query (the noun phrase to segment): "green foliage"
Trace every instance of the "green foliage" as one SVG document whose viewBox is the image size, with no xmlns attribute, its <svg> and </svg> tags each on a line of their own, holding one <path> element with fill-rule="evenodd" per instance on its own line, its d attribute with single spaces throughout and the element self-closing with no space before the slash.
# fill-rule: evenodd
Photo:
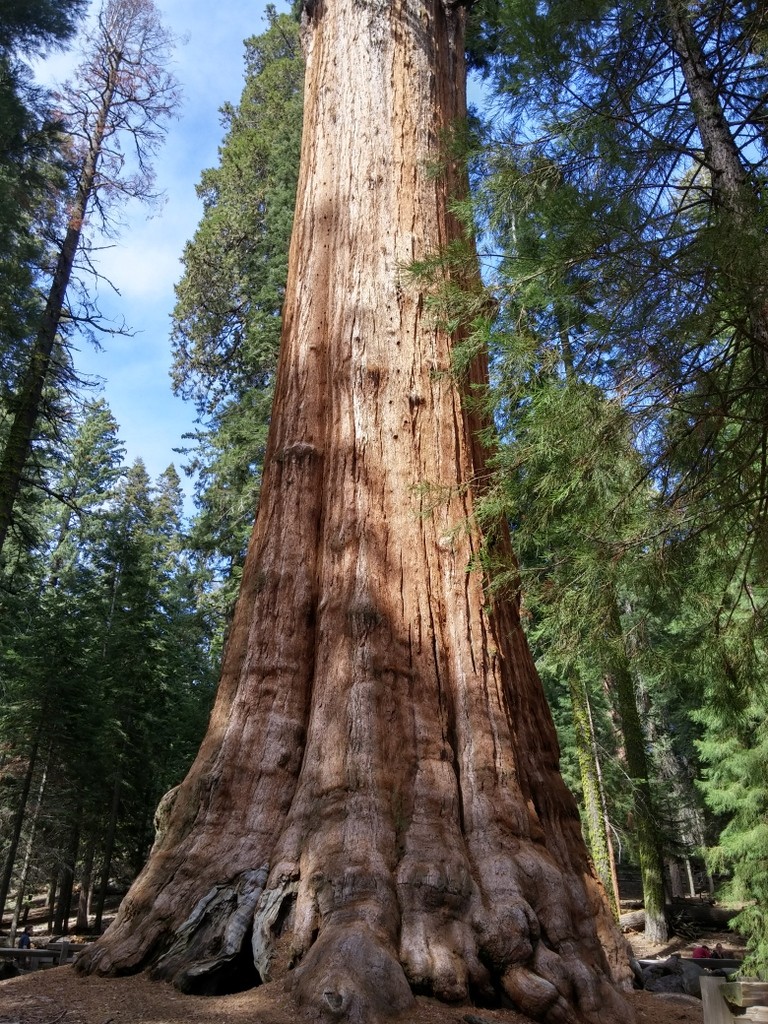
<svg viewBox="0 0 768 1024">
<path fill-rule="evenodd" d="M 303 69 L 296 21 L 270 8 L 268 32 L 246 41 L 246 82 L 239 106 L 226 105 L 222 112 L 228 131 L 220 150 L 220 167 L 205 171 L 197 191 L 204 203 L 204 215 L 192 242 L 184 249 L 185 274 L 177 288 L 177 303 L 174 315 L 174 383 L 181 394 L 194 399 L 203 414 L 213 411 L 222 400 L 264 382 L 273 373 L 279 333 L 297 178 L 303 92 Z"/>
<path fill-rule="evenodd" d="M 185 544 L 179 478 L 171 466 L 154 486 L 140 461 L 126 468 L 115 422 L 103 402 L 88 403 L 57 460 L 49 466 L 46 489 L 57 496 L 37 505 L 36 546 L 14 549 L 8 572 L 0 581 L 0 761 L 4 766 L 0 814 L 10 836 L 13 817 L 21 806 L 24 836 L 32 826 L 33 807 L 21 805 L 23 775 L 31 766 L 42 801 L 38 817 L 32 881 L 45 884 L 77 833 L 73 857 L 81 865 L 86 848 L 96 853 L 103 878 L 132 877 L 142 864 L 152 837 L 152 812 L 163 792 L 181 780 L 200 742 L 213 694 L 216 665 L 210 641 L 213 625 L 200 607 L 207 579 L 199 574 Z"/>
<path fill-rule="evenodd" d="M 758 202 L 767 152 L 760 122 L 767 73 L 761 55 L 754 50 L 754 28 L 738 6 L 721 21 L 714 5 L 700 5 L 690 26 L 708 72 L 697 85 L 716 88 L 719 140 L 731 156 L 711 155 L 691 84 L 682 73 L 665 3 L 639 3 L 619 8 L 601 3 L 582 5 L 577 18 L 568 4 L 539 5 L 525 1 L 501 6 L 504 47 L 492 57 L 498 92 L 509 99 L 509 113 L 488 152 L 487 219 L 492 231 L 515 235 L 515 245 L 504 252 L 506 278 L 514 277 L 520 301 L 549 333 L 568 329 L 578 372 L 620 398 L 633 417 L 635 439 L 671 503 L 685 506 L 686 513 L 732 504 L 737 483 L 742 514 L 755 525 L 762 521 L 765 489 L 753 470 L 766 451 L 763 282 L 765 204 Z M 557 300 L 540 301 L 556 284 Z M 699 500 L 716 493 L 716 505 Z"/>
<path fill-rule="evenodd" d="M 267 32 L 246 41 L 246 81 L 239 105 L 223 107 L 227 133 L 220 150 L 220 166 L 205 171 L 197 191 L 204 203 L 204 214 L 193 240 L 184 248 L 184 276 L 178 286 L 173 329 L 174 359 L 173 379 L 176 392 L 195 401 L 203 426 L 192 437 L 190 470 L 196 471 L 199 517 L 194 529 L 195 544 L 210 557 L 212 566 L 221 565 L 231 599 L 254 518 L 280 337 L 282 305 L 287 274 L 289 238 L 293 219 L 302 121 L 303 74 L 298 21 L 269 7 Z"/>
<path fill-rule="evenodd" d="M 768 664 L 768 636 L 766 632 L 766 589 L 762 572 L 756 580 L 752 561 L 746 554 L 738 523 L 726 518 L 718 531 L 707 531 L 686 547 L 687 562 L 675 568 L 676 613 L 668 630 L 678 663 L 678 692 L 684 688 L 698 736 L 696 747 L 704 767 L 698 784 L 719 826 L 707 843 L 707 858 L 711 868 L 727 880 L 722 896 L 745 905 L 734 925 L 748 937 L 750 957 L 745 970 L 765 975 L 768 961 L 768 934 L 765 908 L 768 903 L 768 834 L 765 827 L 768 762 L 764 724 L 768 709 L 765 681 Z"/>
<path fill-rule="evenodd" d="M 44 228 L 50 226 L 57 196 L 63 189 L 63 177 L 56 163 L 58 138 L 56 126 L 46 118 L 43 96 L 29 85 L 28 73 L 0 51 L 0 411 L 5 413 L 25 359 L 29 334 L 33 331 L 41 312 L 41 301 L 36 285 L 47 255 L 43 235 Z"/>
<path fill-rule="evenodd" d="M 33 315 L 39 313 L 33 283 L 43 255 L 43 246 L 39 237 L 39 219 L 51 187 L 61 188 L 61 181 L 53 181 L 52 162 L 56 156 L 57 132 L 46 109 L 47 96 L 32 84 L 30 70 L 19 57 L 61 44 L 72 34 L 85 5 L 81 0 L 23 0 L 7 0 L 0 25 L 0 361 L 2 388 L 7 389 L 14 376 L 19 356 L 18 347 L 29 331 Z"/>
<path fill-rule="evenodd" d="M 85 10 L 87 0 L 5 0 L 0 28 L 0 50 L 8 51 L 37 52 L 41 49 L 62 43 L 74 33 L 78 20 Z"/>
<path fill-rule="evenodd" d="M 765 750 L 748 728 L 740 755 L 732 743 L 713 753 L 735 722 L 754 715 L 764 673 L 768 432 L 766 338 L 764 175 L 768 149 L 762 126 L 768 79 L 760 22 L 749 5 L 676 4 L 662 0 L 639 0 L 631 5 L 542 3 L 531 0 L 482 0 L 474 13 L 473 59 L 494 85 L 497 109 L 476 166 L 476 210 L 488 250 L 487 275 L 500 309 L 492 337 L 495 413 L 502 437 L 487 514 L 510 520 L 521 565 L 500 571 L 498 586 L 522 584 L 539 662 L 553 692 L 575 671 L 592 686 L 629 660 L 652 769 L 672 799 L 656 806 L 669 842 L 688 853 L 724 826 L 714 859 L 757 908 L 766 903 L 760 867 L 760 800 L 723 801 L 729 776 L 764 780 Z M 699 755 L 710 763 L 703 791 L 711 808 L 706 824 L 689 785 L 699 771 Z M 754 946 L 764 958 L 765 930 L 754 907 L 745 918 Z"/>
<path fill-rule="evenodd" d="M 646 536 L 650 511 L 649 491 L 642 484 L 642 466 L 632 443 L 628 416 L 619 403 L 607 399 L 598 388 L 577 378 L 569 367 L 567 338 L 551 343 L 524 331 L 500 335 L 494 396 L 499 403 L 497 419 L 505 428 L 494 463 L 496 485 L 480 514 L 490 522 L 499 515 L 511 521 L 518 564 L 513 567 L 491 566 L 496 586 L 521 584 L 528 631 L 552 707 L 561 709 L 559 720 L 566 751 L 566 775 L 574 772 L 569 766 L 577 755 L 580 766 L 578 790 L 590 780 L 584 765 L 599 760 L 614 827 L 640 858 L 648 875 L 646 905 L 662 902 L 659 863 L 660 822 L 650 794 L 650 770 L 645 753 L 647 738 L 641 733 L 632 671 L 637 672 L 624 605 L 638 584 L 645 552 L 639 541 Z M 580 680 L 585 699 L 590 703 L 599 750 L 584 747 L 588 734 L 571 732 L 571 718 L 581 707 L 574 704 L 574 680 Z M 634 825 L 628 835 L 623 824 L 632 818 Z"/>
<path fill-rule="evenodd" d="M 705 728 L 699 748 L 706 767 L 701 784 L 709 804 L 726 824 L 720 833 L 718 841 L 707 853 L 713 869 L 727 873 L 731 879 L 723 895 L 746 905 L 734 922 L 734 926 L 750 937 L 749 959 L 745 964 L 745 971 L 767 977 L 768 949 L 768 913 L 765 908 L 768 889 L 768 744 L 765 727 L 768 704 L 763 686 L 757 688 L 739 714 L 730 709 L 708 706 L 698 714 Z M 764 679 L 766 656 L 764 649 L 761 658 Z"/>
</svg>

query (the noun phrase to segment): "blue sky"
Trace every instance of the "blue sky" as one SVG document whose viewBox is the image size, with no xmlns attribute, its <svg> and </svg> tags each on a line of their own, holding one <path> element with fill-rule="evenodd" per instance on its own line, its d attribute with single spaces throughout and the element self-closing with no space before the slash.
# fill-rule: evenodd
<svg viewBox="0 0 768 1024">
<path fill-rule="evenodd" d="M 85 342 L 77 343 L 76 365 L 79 371 L 103 378 L 103 394 L 119 424 L 129 463 L 140 455 L 153 479 L 173 461 L 181 473 L 182 457 L 174 453 L 194 421 L 194 408 L 172 395 L 170 381 L 170 316 L 174 303 L 173 287 L 183 273 L 180 260 L 185 242 L 192 237 L 203 210 L 194 190 L 202 170 L 218 163 L 218 147 L 224 137 L 218 108 L 226 101 L 238 102 L 243 84 L 243 39 L 266 28 L 264 0 L 248 3 L 236 0 L 155 0 L 164 24 L 181 39 L 176 49 L 173 69 L 182 86 L 183 98 L 178 119 L 170 123 L 166 142 L 154 161 L 158 188 L 166 194 L 163 206 L 148 218 L 148 209 L 137 203 L 123 209 L 124 226 L 111 248 L 99 254 L 98 269 L 117 288 L 119 295 L 102 283 L 98 289 L 100 308 L 111 320 L 126 322 L 134 337 L 104 336 L 102 352 Z M 74 46 L 70 53 L 53 55 L 35 73 L 46 85 L 68 77 L 78 62 Z"/>
</svg>

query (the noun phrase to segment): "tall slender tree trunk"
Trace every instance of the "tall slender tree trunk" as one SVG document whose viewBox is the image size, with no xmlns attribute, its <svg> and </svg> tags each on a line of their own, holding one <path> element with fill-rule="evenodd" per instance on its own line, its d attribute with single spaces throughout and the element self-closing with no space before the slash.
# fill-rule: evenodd
<svg viewBox="0 0 768 1024">
<path fill-rule="evenodd" d="M 764 372 L 768 372 L 768 292 L 763 271 L 765 259 L 765 245 L 757 255 L 750 243 L 757 222 L 756 189 L 760 183 L 752 181 L 742 160 L 736 140 L 727 119 L 719 91 L 691 17 L 690 5 L 684 0 L 666 0 L 666 11 L 673 47 L 679 59 L 704 152 L 704 160 L 711 174 L 714 197 L 724 215 L 720 223 L 724 251 L 732 253 L 743 248 L 754 271 L 740 287 L 749 319 L 750 334 L 758 352 Z"/>
<path fill-rule="evenodd" d="M 480 571 L 470 571 L 482 541 L 473 524 L 471 485 L 484 477 L 483 455 L 451 369 L 452 337 L 433 322 L 423 290 L 409 284 L 405 267 L 460 238 L 461 225 L 449 212 L 449 198 L 465 191 L 464 177 L 452 166 L 435 176 L 445 134 L 464 117 L 463 9 L 439 0 L 316 0 L 305 14 L 306 81 L 305 130 L 276 392 L 259 510 L 209 730 L 189 775 L 160 808 L 161 829 L 151 857 L 108 932 L 80 959 L 79 968 L 109 974 L 147 967 L 187 991 L 220 991 L 290 974 L 294 998 L 338 1019 L 369 1021 L 410 1006 L 412 988 L 449 1000 L 509 1000 L 525 1012 L 551 1021 L 622 1013 L 614 983 L 629 983 L 626 950 L 588 861 L 574 801 L 560 779 L 555 730 L 512 603 L 490 601 Z M 478 360 L 467 385 L 485 383 L 485 364 Z"/>
<path fill-rule="evenodd" d="M 69 931 L 69 921 L 76 865 L 80 843 L 80 835 L 82 819 L 82 805 L 76 808 L 73 820 L 70 825 L 67 845 L 59 872 L 58 894 L 54 919 L 54 929 L 56 933 L 65 934 Z"/>
<path fill-rule="evenodd" d="M 101 931 L 104 907 L 108 888 L 116 837 L 122 788 L 122 773 L 121 766 L 118 766 L 118 773 L 113 784 L 112 798 L 104 843 L 104 848 L 100 878 L 96 898 L 96 905 L 94 915 L 94 927 L 97 931 Z"/>
<path fill-rule="evenodd" d="M 15 865 L 32 783 L 36 769 L 43 724 L 42 720 L 45 714 L 45 709 L 41 715 L 29 753 L 27 766 L 11 828 L 10 841 L 5 860 L 2 877 L 0 881 L 0 923 L 2 921 L 13 875 Z"/>
<path fill-rule="evenodd" d="M 619 913 L 619 892 L 615 860 L 609 832 L 604 791 L 588 693 L 583 679 L 574 671 L 569 678 L 569 685 L 585 811 L 588 845 L 597 873 L 605 888 L 613 915 L 618 921 Z"/>
<path fill-rule="evenodd" d="M 651 943 L 660 944 L 668 939 L 668 926 L 666 921 L 662 843 L 651 791 L 649 767 L 645 749 L 645 739 L 639 714 L 635 683 L 625 649 L 618 604 L 614 602 L 610 628 L 617 641 L 615 646 L 618 651 L 611 674 L 621 725 L 627 767 L 632 787 L 635 838 L 642 880 L 645 915 L 645 936 Z"/>
<path fill-rule="evenodd" d="M 48 932 L 52 934 L 55 913 L 56 897 L 58 885 L 58 871 L 53 871 L 49 878 L 47 899 L 46 902 L 46 923 Z"/>
<path fill-rule="evenodd" d="M 689 894 L 692 898 L 696 896 L 696 887 L 692 869 L 691 861 L 689 857 L 685 857 L 685 861 L 689 887 Z"/>
<path fill-rule="evenodd" d="M 679 58 L 703 147 L 706 162 L 712 173 L 714 193 L 727 205 L 742 212 L 748 176 L 729 126 L 711 73 L 691 19 L 688 0 L 666 0 L 667 17 L 671 31 L 673 46 Z"/>
<path fill-rule="evenodd" d="M 597 742 L 587 687 L 579 673 L 573 670 L 568 680 L 572 714 L 574 723 L 587 829 L 587 841 L 597 873 L 604 885 L 614 917 L 618 920 L 620 911 L 620 897 L 615 857 L 610 832 L 610 826 Z M 558 315 L 558 329 L 563 369 L 566 381 L 573 383 L 577 378 L 572 347 L 564 319 Z"/>
<path fill-rule="evenodd" d="M 596 787 L 599 798 L 608 859 L 610 876 L 609 897 L 614 915 L 618 919 L 620 912 L 620 892 L 619 888 L 617 866 L 612 835 L 613 831 L 611 825 L 606 792 L 603 776 L 599 748 L 588 690 L 586 696 L 586 707 L 593 762 L 596 781 Z"/>
<path fill-rule="evenodd" d="M 15 945 L 15 938 L 18 924 L 25 898 L 35 839 L 47 783 L 50 754 L 50 748 L 42 773 L 33 811 L 30 819 L 23 862 L 18 884 L 16 902 L 11 924 L 9 941 L 11 946 Z"/>
<path fill-rule="evenodd" d="M 80 872 L 80 881 L 76 925 L 77 931 L 86 931 L 90 925 L 89 919 L 92 879 L 95 854 L 95 841 L 91 838 L 87 845 Z"/>
</svg>

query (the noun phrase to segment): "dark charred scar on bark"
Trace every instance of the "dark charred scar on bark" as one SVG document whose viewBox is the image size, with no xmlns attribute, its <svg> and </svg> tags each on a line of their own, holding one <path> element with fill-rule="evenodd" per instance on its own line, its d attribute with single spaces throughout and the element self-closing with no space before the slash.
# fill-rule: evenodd
<svg viewBox="0 0 768 1024">
<path fill-rule="evenodd" d="M 362 600 L 351 602 L 346 613 L 351 634 L 356 637 L 362 637 L 374 629 L 385 624 L 385 617 L 373 602 Z"/>
<path fill-rule="evenodd" d="M 323 0 L 302 0 L 301 9 L 301 14 L 302 22 L 307 21 L 318 20 L 322 12 Z"/>
<path fill-rule="evenodd" d="M 277 463 L 298 462 L 321 456 L 321 452 L 317 447 L 305 442 L 296 442 L 286 446 L 274 454 L 274 459 Z"/>
</svg>

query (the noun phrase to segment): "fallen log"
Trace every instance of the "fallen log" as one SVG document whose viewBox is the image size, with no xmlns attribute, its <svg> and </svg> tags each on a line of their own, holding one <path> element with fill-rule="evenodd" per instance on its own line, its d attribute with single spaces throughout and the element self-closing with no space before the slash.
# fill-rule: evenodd
<svg viewBox="0 0 768 1024">
<path fill-rule="evenodd" d="M 689 923 L 716 929 L 727 929 L 736 911 L 718 907 L 705 903 L 690 902 L 674 903 L 666 907 L 667 916 L 674 930 L 679 932 L 680 926 Z M 642 931 L 645 926 L 645 911 L 641 909 L 627 912 L 620 915 L 619 924 L 623 931 Z"/>
<path fill-rule="evenodd" d="M 727 928 L 738 911 L 715 906 L 705 902 L 687 901 L 683 903 L 674 903 L 666 908 L 673 918 L 678 917 L 702 925 L 707 925 L 716 929 Z"/>
</svg>

